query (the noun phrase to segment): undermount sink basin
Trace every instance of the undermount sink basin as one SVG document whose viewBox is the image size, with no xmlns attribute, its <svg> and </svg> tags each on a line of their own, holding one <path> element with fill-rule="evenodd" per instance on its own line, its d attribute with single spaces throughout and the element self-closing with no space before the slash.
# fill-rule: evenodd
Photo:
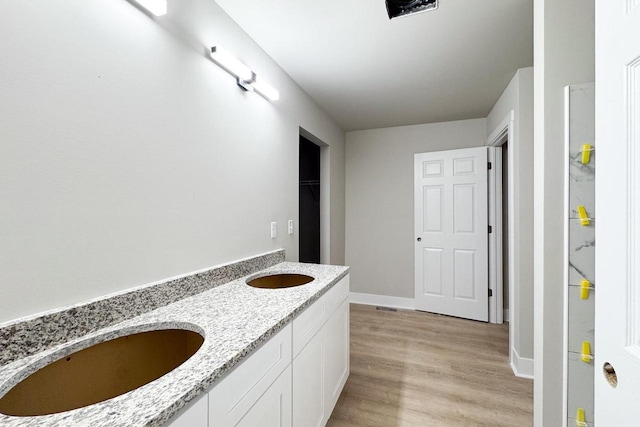
<svg viewBox="0 0 640 427">
<path fill-rule="evenodd" d="M 183 329 L 164 329 L 132 334 L 99 343 L 67 355 L 56 361 L 48 364 L 18 383 L 0 398 L 0 413 L 13 416 L 30 416 L 47 415 L 84 407 L 116 397 L 156 380 L 186 362 L 202 346 L 204 339 L 199 333 Z"/>
<path fill-rule="evenodd" d="M 264 276 L 248 281 L 247 284 L 253 287 L 267 289 L 277 289 L 294 287 L 306 284 L 314 280 L 314 278 L 306 275 L 298 274 L 276 274 L 274 275 Z"/>
</svg>

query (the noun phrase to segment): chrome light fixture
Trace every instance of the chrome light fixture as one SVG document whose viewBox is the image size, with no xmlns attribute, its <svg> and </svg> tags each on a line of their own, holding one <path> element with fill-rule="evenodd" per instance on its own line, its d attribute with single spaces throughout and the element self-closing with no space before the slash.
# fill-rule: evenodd
<svg viewBox="0 0 640 427">
<path fill-rule="evenodd" d="M 251 81 L 253 78 L 253 73 L 251 69 L 224 49 L 218 46 L 211 47 L 211 58 L 219 65 L 237 78 L 239 83 Z"/>
<path fill-rule="evenodd" d="M 405 16 L 416 13 L 438 9 L 438 0 L 386 0 L 387 11 L 390 19 Z"/>
<path fill-rule="evenodd" d="M 255 76 L 254 83 L 253 81 L 253 86 L 256 92 L 269 99 L 273 101 L 279 100 L 279 92 L 274 88 L 262 79 Z"/>
<path fill-rule="evenodd" d="M 236 58 L 220 46 L 215 46 L 211 48 L 211 56 L 214 62 L 231 74 L 236 77 L 236 82 L 243 90 L 257 93 L 270 100 L 274 101 L 279 100 L 279 92 L 274 88 L 256 75 L 248 66 Z"/>
<path fill-rule="evenodd" d="M 164 16 L 167 12 L 167 0 L 134 0 L 134 2 L 138 4 L 142 7 L 147 10 L 151 13 L 156 16 Z"/>
</svg>

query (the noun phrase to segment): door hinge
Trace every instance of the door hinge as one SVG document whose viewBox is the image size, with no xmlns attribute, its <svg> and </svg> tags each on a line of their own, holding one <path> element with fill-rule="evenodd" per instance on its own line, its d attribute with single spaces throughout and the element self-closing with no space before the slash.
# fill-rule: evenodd
<svg viewBox="0 0 640 427">
<path fill-rule="evenodd" d="M 492 170 L 492 162 L 488 162 L 488 169 L 491 170 Z"/>
<path fill-rule="evenodd" d="M 492 289 L 489 289 L 488 292 L 488 296 L 491 297 L 493 296 L 493 292 Z"/>
<path fill-rule="evenodd" d="M 490 224 L 488 227 L 488 233 L 492 233 L 492 227 Z"/>
</svg>

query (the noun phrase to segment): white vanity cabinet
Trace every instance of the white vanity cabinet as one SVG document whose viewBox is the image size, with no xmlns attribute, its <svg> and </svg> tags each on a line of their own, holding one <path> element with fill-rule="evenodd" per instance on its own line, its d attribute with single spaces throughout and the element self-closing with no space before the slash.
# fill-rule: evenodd
<svg viewBox="0 0 640 427">
<path fill-rule="evenodd" d="M 196 399 L 166 424 L 171 427 L 300 427 L 325 426 L 349 375 L 349 277 L 348 275 L 325 294 L 213 386 L 209 391 Z"/>
<path fill-rule="evenodd" d="M 293 340 L 294 356 L 293 363 L 293 426 L 324 426 L 328 421 L 349 374 L 349 305 L 348 301 L 349 283 L 347 276 L 297 318 L 293 321 Z"/>
<path fill-rule="evenodd" d="M 321 426 L 325 417 L 325 408 L 323 384 L 324 347 L 322 338 L 318 336 L 309 342 L 307 346 L 299 353 L 293 363 L 293 388 L 297 391 L 294 398 L 293 419 L 293 426 Z"/>
<path fill-rule="evenodd" d="M 291 364 L 291 325 L 287 325 L 284 329 L 280 331 L 255 352 L 234 369 L 212 388 L 209 393 L 209 427 L 250 426 L 244 418 L 252 413 L 255 415 L 254 406 L 262 407 L 261 400 L 273 400 L 271 394 L 280 395 L 280 390 L 270 388 L 282 375 L 286 379 L 278 382 L 279 385 L 285 382 L 290 390 L 291 380 L 290 372 L 284 372 Z M 283 402 L 282 405 L 290 408 L 291 392 L 282 396 L 289 402 Z M 263 420 L 260 425 L 271 426 L 291 425 L 289 416 L 289 424 L 272 424 Z"/>
<path fill-rule="evenodd" d="M 292 427 L 292 402 L 291 365 L 287 368 L 242 418 L 234 427 L 255 427 L 259 426 L 276 427 Z M 215 423 L 215 420 L 210 420 L 210 425 L 215 426 L 230 426 L 234 424 L 227 424 Z"/>
<path fill-rule="evenodd" d="M 270 339 L 255 352 L 237 366 L 210 389 L 181 411 L 168 422 L 167 427 L 251 427 L 255 426 L 276 427 L 292 427 L 292 403 L 291 364 L 292 357 L 291 348 L 291 325 L 289 324 Z"/>
<path fill-rule="evenodd" d="M 327 422 L 337 402 L 346 382 L 350 372 L 349 331 L 349 301 L 347 297 L 342 303 L 336 311 L 329 319 L 324 329 L 323 338 L 325 349 L 324 353 L 325 357 L 324 366 L 324 401 L 327 408 L 323 425 Z"/>
</svg>

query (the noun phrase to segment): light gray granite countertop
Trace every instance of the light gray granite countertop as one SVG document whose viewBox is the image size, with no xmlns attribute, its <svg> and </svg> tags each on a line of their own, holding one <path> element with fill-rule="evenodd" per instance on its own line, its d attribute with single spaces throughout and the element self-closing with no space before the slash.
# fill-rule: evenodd
<svg viewBox="0 0 640 427">
<path fill-rule="evenodd" d="M 204 343 L 197 353 L 179 367 L 153 382 L 115 398 L 83 408 L 56 414 L 34 417 L 13 417 L 0 414 L 0 425 L 9 427 L 20 426 L 156 426 L 161 425 L 187 403 L 207 389 L 244 358 L 256 349 L 334 285 L 348 273 L 349 267 L 283 262 L 256 273 L 181 300 L 87 335 L 53 347 L 40 353 L 19 359 L 0 368 L 0 397 L 14 385 L 32 373 L 50 363 L 93 344 L 126 335 L 158 329 L 179 328 L 195 331 L 204 336 Z M 283 289 L 257 289 L 245 284 L 248 279 L 278 273 L 290 273 L 311 275 L 315 280 L 306 285 Z"/>
</svg>

